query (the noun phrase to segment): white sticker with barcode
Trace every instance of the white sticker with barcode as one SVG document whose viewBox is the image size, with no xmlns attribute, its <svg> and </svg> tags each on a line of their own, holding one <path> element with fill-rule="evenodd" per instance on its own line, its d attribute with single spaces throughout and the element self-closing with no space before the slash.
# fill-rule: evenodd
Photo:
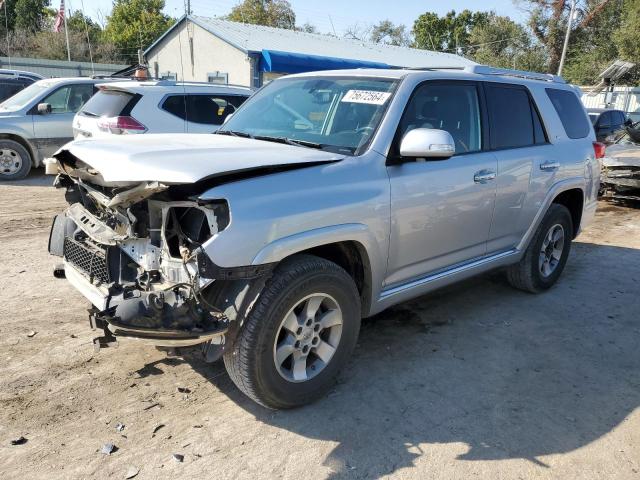
<svg viewBox="0 0 640 480">
<path fill-rule="evenodd" d="M 348 90 L 344 96 L 341 101 L 344 102 L 359 103 L 379 105 L 383 105 L 392 94 L 389 92 L 385 92 L 361 90 Z"/>
</svg>

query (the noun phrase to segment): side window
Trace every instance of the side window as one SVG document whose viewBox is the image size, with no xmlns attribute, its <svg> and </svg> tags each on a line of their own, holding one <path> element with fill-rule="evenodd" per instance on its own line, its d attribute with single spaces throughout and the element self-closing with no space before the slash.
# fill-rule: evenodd
<svg viewBox="0 0 640 480">
<path fill-rule="evenodd" d="M 554 107 L 563 125 L 565 132 L 569 138 L 575 139 L 587 137 L 592 130 L 587 117 L 578 97 L 573 91 L 550 88 L 546 88 L 546 92 Z"/>
<path fill-rule="evenodd" d="M 191 122 L 210 125 L 221 125 L 229 114 L 233 113 L 238 106 L 245 100 L 241 97 L 218 95 L 176 95 L 168 97 L 161 107 L 168 112 L 184 120 Z"/>
<path fill-rule="evenodd" d="M 540 121 L 530 103 L 528 92 L 522 87 L 512 87 L 504 85 L 487 85 L 486 92 L 490 130 L 491 148 L 495 149 L 525 147 L 539 143 L 543 143 L 544 135 Z"/>
<path fill-rule="evenodd" d="M 616 128 L 621 128 L 625 122 L 625 117 L 623 112 L 619 111 L 618 111 L 616 112 L 615 113 L 615 122 Z"/>
<path fill-rule="evenodd" d="M 610 127 L 612 123 L 611 118 L 611 112 L 605 112 L 600 115 L 600 117 L 598 123 L 598 127 L 601 128 L 608 128 Z"/>
<path fill-rule="evenodd" d="M 89 84 L 80 84 L 78 85 L 71 85 L 60 88 L 43 99 L 41 103 L 48 103 L 51 105 L 52 113 L 75 113 L 90 99 L 93 94 L 93 85 Z"/>
<path fill-rule="evenodd" d="M 455 142 L 456 154 L 479 151 L 482 147 L 481 127 L 477 86 L 465 84 L 442 84 L 429 82 L 418 87 L 406 108 L 400 124 L 400 131 L 402 136 L 412 129 L 419 128 L 441 129 L 450 132 Z"/>
</svg>

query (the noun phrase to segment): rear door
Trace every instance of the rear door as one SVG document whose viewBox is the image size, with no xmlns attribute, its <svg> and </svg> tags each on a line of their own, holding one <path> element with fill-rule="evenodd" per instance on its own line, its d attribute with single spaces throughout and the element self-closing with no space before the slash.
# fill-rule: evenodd
<svg viewBox="0 0 640 480">
<path fill-rule="evenodd" d="M 30 112 L 33 118 L 35 142 L 42 158 L 49 157 L 60 147 L 73 139 L 72 125 L 74 116 L 80 109 L 93 95 L 95 86 L 91 83 L 83 83 L 61 86 L 56 89 L 42 99 L 39 103 L 47 103 L 51 105 L 51 113 L 45 114 L 40 114 L 35 105 Z"/>
<path fill-rule="evenodd" d="M 497 158 L 496 200 L 487 249 L 489 254 L 496 253 L 514 248 L 522 237 L 529 225 L 527 216 L 523 214 L 529 192 L 535 185 L 532 175 L 534 167 L 544 174 L 546 180 L 552 179 L 558 168 L 546 168 L 553 167 L 549 161 L 557 160 L 552 156 L 552 148 L 543 127 L 538 109 L 528 89 L 522 85 L 488 82 L 484 84 L 490 129 L 490 147 Z"/>
</svg>

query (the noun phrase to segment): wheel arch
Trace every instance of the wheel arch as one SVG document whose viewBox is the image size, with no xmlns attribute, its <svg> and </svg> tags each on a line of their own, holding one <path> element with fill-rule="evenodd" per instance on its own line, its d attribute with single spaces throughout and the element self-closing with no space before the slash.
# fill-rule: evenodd
<svg viewBox="0 0 640 480">
<path fill-rule="evenodd" d="M 379 249 L 367 227 L 362 224 L 347 224 L 322 228 L 298 234 L 278 240 L 267 245 L 254 258 L 253 264 L 280 262 L 285 259 L 298 254 L 308 254 L 317 256 L 333 262 L 345 269 L 354 281 L 360 294 L 362 312 L 366 316 L 370 310 L 375 291 L 373 287 L 376 283 L 376 276 L 385 273 L 380 271 L 382 258 L 379 253 Z"/>
<path fill-rule="evenodd" d="M 573 239 L 577 236 L 580 231 L 580 226 L 582 218 L 584 202 L 584 191 L 580 188 L 570 188 L 572 189 L 565 190 L 556 195 L 552 202 L 553 203 L 565 206 L 571 214 L 573 226 Z"/>
</svg>

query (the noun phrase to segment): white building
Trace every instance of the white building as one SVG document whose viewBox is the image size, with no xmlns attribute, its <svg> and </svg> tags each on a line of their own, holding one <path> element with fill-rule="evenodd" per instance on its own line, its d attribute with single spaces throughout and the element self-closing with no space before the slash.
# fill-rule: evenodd
<svg viewBox="0 0 640 480">
<path fill-rule="evenodd" d="M 227 21 L 221 19 L 190 15 L 181 18 L 143 53 L 153 76 L 181 80 L 236 84 L 257 87 L 270 80 L 284 74 L 318 70 L 366 67 L 382 68 L 395 67 L 410 67 L 465 66 L 475 63 L 453 54 L 371 43 L 332 36 Z"/>
</svg>

